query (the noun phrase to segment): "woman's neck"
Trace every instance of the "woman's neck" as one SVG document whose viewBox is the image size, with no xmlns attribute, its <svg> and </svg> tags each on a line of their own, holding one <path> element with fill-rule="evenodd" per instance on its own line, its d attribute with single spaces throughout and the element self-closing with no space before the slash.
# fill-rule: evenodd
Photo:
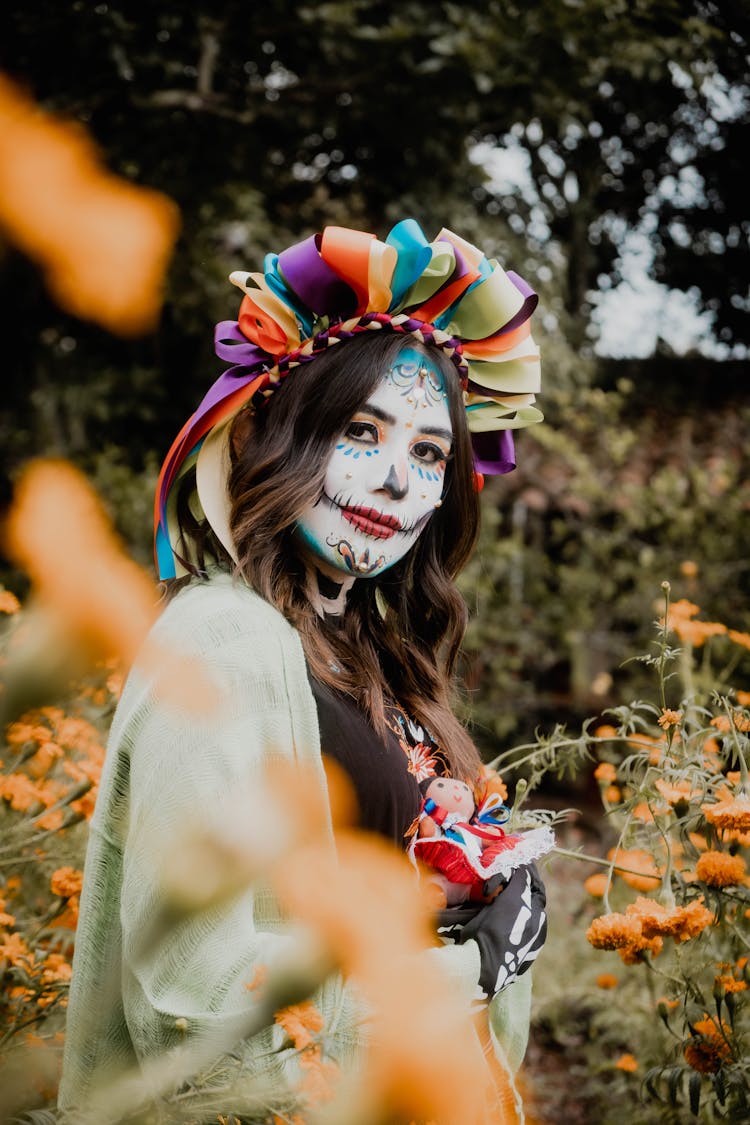
<svg viewBox="0 0 750 1125">
<path fill-rule="evenodd" d="M 347 597 L 356 579 L 327 567 L 324 562 L 316 560 L 306 564 L 306 589 L 311 604 L 319 616 L 341 616 L 345 613 Z"/>
</svg>

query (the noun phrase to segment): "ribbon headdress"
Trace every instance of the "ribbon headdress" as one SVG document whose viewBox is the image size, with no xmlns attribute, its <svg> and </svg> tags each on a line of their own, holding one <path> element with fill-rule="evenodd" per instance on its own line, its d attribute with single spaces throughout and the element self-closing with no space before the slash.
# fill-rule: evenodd
<svg viewBox="0 0 750 1125">
<path fill-rule="evenodd" d="M 369 233 L 331 226 L 278 254 L 267 254 L 262 273 L 233 272 L 229 280 L 244 292 L 237 321 L 220 321 L 215 330 L 215 354 L 232 364 L 212 386 L 171 447 L 160 473 L 155 505 L 155 552 L 159 577 L 170 578 L 187 573 L 176 551 L 179 535 L 176 514 L 177 485 L 186 472 L 196 464 L 198 499 L 209 523 L 232 557 L 236 554 L 229 528 L 226 482 L 228 467 L 227 424 L 245 403 L 258 407 L 296 366 L 311 361 L 328 348 L 366 331 L 385 329 L 408 334 L 442 349 L 454 364 L 461 381 L 477 471 L 490 474 L 509 472 L 515 465 L 511 431 L 541 421 L 542 415 L 532 403 L 540 385 L 539 352 L 530 334 L 529 320 L 538 298 L 524 280 L 445 228 L 430 244 L 415 219 L 399 221 L 382 243 Z"/>
</svg>

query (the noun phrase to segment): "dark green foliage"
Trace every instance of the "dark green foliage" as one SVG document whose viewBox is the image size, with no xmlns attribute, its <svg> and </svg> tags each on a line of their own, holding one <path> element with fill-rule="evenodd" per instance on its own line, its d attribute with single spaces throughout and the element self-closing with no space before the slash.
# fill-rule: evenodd
<svg viewBox="0 0 750 1125">
<path fill-rule="evenodd" d="M 685 403 L 681 412 L 662 415 L 656 405 L 636 410 L 640 397 L 630 383 L 622 382 L 619 391 L 586 390 L 558 395 L 548 423 L 518 437 L 519 467 L 513 474 L 489 483 L 485 489 L 484 528 L 479 551 L 461 580 L 472 611 L 466 649 L 467 710 L 476 723 L 476 734 L 492 758 L 503 747 L 564 722 L 576 729 L 591 712 L 601 714 L 625 695 L 638 697 L 651 674 L 645 666 L 628 658 L 648 647 L 652 622 L 660 612 L 660 583 L 667 578 L 673 585 L 673 601 L 685 596 L 702 607 L 704 618 L 747 631 L 750 570 L 743 542 L 750 500 L 747 431 L 750 415 L 743 401 L 709 413 Z M 697 564 L 697 575 L 682 574 L 685 562 Z"/>
<path fill-rule="evenodd" d="M 93 476 L 139 560 L 149 559 L 150 495 L 158 463 L 184 420 L 221 367 L 212 352 L 211 325 L 236 312 L 238 298 L 225 279 L 233 268 L 259 268 L 265 250 L 286 245 L 328 221 L 386 232 L 393 221 L 412 212 L 432 235 L 445 223 L 534 279 L 542 294 L 546 426 L 519 437 L 520 469 L 486 489 L 484 544 L 463 586 L 476 612 L 468 640 L 467 681 L 478 734 L 490 754 L 537 727 L 575 720 L 612 702 L 611 677 L 624 692 L 619 663 L 644 645 L 644 612 L 665 577 L 728 625 L 747 629 L 748 569 L 742 535 L 748 501 L 744 370 L 698 357 L 602 364 L 591 357 L 591 294 L 619 278 L 621 235 L 647 218 L 659 277 L 684 289 L 695 286 L 728 345 L 749 340 L 745 292 L 748 261 L 743 129 L 747 91 L 747 12 L 726 0 L 543 1 L 537 4 L 353 0 L 143 4 L 125 1 L 11 4 L 0 41 L 0 65 L 48 109 L 82 122 L 114 172 L 172 195 L 182 211 L 183 229 L 167 283 L 167 300 L 158 333 L 126 343 L 60 312 L 49 299 L 37 269 L 6 247 L 0 274 L 0 301 L 9 321 L 4 339 L 1 504 L 16 466 L 32 453 L 70 456 Z M 532 193 L 494 189 L 470 153 L 480 143 L 522 149 L 531 172 Z M 688 558 L 702 566 L 694 588 L 680 578 L 679 564 Z M 681 183 L 694 167 L 697 190 L 664 192 L 664 182 Z M 638 668 L 626 670 L 637 692 Z"/>
</svg>

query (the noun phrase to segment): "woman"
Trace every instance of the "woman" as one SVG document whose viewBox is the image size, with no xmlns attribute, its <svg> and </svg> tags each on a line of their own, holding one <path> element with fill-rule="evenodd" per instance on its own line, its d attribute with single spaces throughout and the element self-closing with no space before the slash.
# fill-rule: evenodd
<svg viewBox="0 0 750 1125">
<path fill-rule="evenodd" d="M 479 474 L 513 467 L 511 430 L 542 417 L 531 404 L 538 384 L 538 356 L 527 326 L 536 299 L 525 283 L 446 230 L 431 244 L 411 219 L 395 227 L 384 244 L 361 232 L 332 228 L 265 261 L 264 274 L 231 276 L 244 293 L 238 320 L 217 325 L 217 354 L 235 363 L 214 385 L 175 441 L 162 470 L 156 508 L 156 559 L 171 596 L 153 634 L 156 641 L 199 659 L 224 700 L 217 714 L 192 716 L 161 698 L 148 666 L 133 669 L 115 719 L 88 852 L 71 994 L 61 1106 L 81 1105 L 104 1069 L 145 1063 L 191 1035 L 199 1042 L 219 1030 L 233 1044 L 247 1073 L 281 1084 L 293 1054 L 278 1027 L 243 1040 L 249 1007 L 247 984 L 257 966 L 273 964 L 289 942 L 271 896 L 253 889 L 207 912 L 158 922 L 166 856 L 177 831 L 206 808 L 225 814 L 236 789 L 259 777 L 274 756 L 306 763 L 325 789 L 324 759 L 337 761 L 352 781 L 362 825 L 401 846 L 421 810 L 420 779 L 449 774 L 480 788 L 481 758 L 450 707 L 451 674 L 467 615 L 453 581 L 469 557 L 477 537 Z M 446 972 L 489 999 L 527 969 L 545 938 L 544 895 L 533 867 L 521 867 L 489 907 L 443 918 L 447 946 L 435 951 Z M 343 1063 L 357 1051 L 357 1015 L 340 980 L 333 978 L 315 998 L 327 1024 L 327 1049 Z M 528 1021 L 528 989 L 522 982 L 493 1002 L 493 1019 L 517 1065 Z"/>
</svg>

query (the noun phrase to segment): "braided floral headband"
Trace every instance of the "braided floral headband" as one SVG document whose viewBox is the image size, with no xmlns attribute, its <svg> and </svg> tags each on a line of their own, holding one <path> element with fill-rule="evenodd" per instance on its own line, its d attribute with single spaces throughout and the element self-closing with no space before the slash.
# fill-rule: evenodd
<svg viewBox="0 0 750 1125">
<path fill-rule="evenodd" d="M 173 444 L 161 470 L 155 504 L 155 543 L 157 568 L 162 579 L 187 573 L 177 549 L 179 534 L 175 510 L 178 481 L 195 464 L 199 501 L 208 521 L 233 558 L 236 554 L 230 533 L 226 482 L 228 469 L 227 424 L 246 403 L 257 408 L 295 367 L 314 360 L 320 353 L 365 331 L 387 330 L 407 334 L 443 350 L 456 367 L 461 382 L 477 471 L 490 474 L 504 473 L 515 467 L 511 431 L 541 421 L 542 415 L 532 403 L 540 385 L 539 353 L 530 334 L 529 320 L 538 298 L 522 278 L 485 257 L 479 249 L 445 229 L 429 244 L 415 219 L 399 222 L 382 243 L 369 233 L 331 226 L 278 254 L 266 255 L 263 273 L 232 272 L 229 279 L 244 292 L 237 321 L 222 321 L 215 328 L 215 349 L 219 358 L 233 364 L 214 383 Z"/>
</svg>

